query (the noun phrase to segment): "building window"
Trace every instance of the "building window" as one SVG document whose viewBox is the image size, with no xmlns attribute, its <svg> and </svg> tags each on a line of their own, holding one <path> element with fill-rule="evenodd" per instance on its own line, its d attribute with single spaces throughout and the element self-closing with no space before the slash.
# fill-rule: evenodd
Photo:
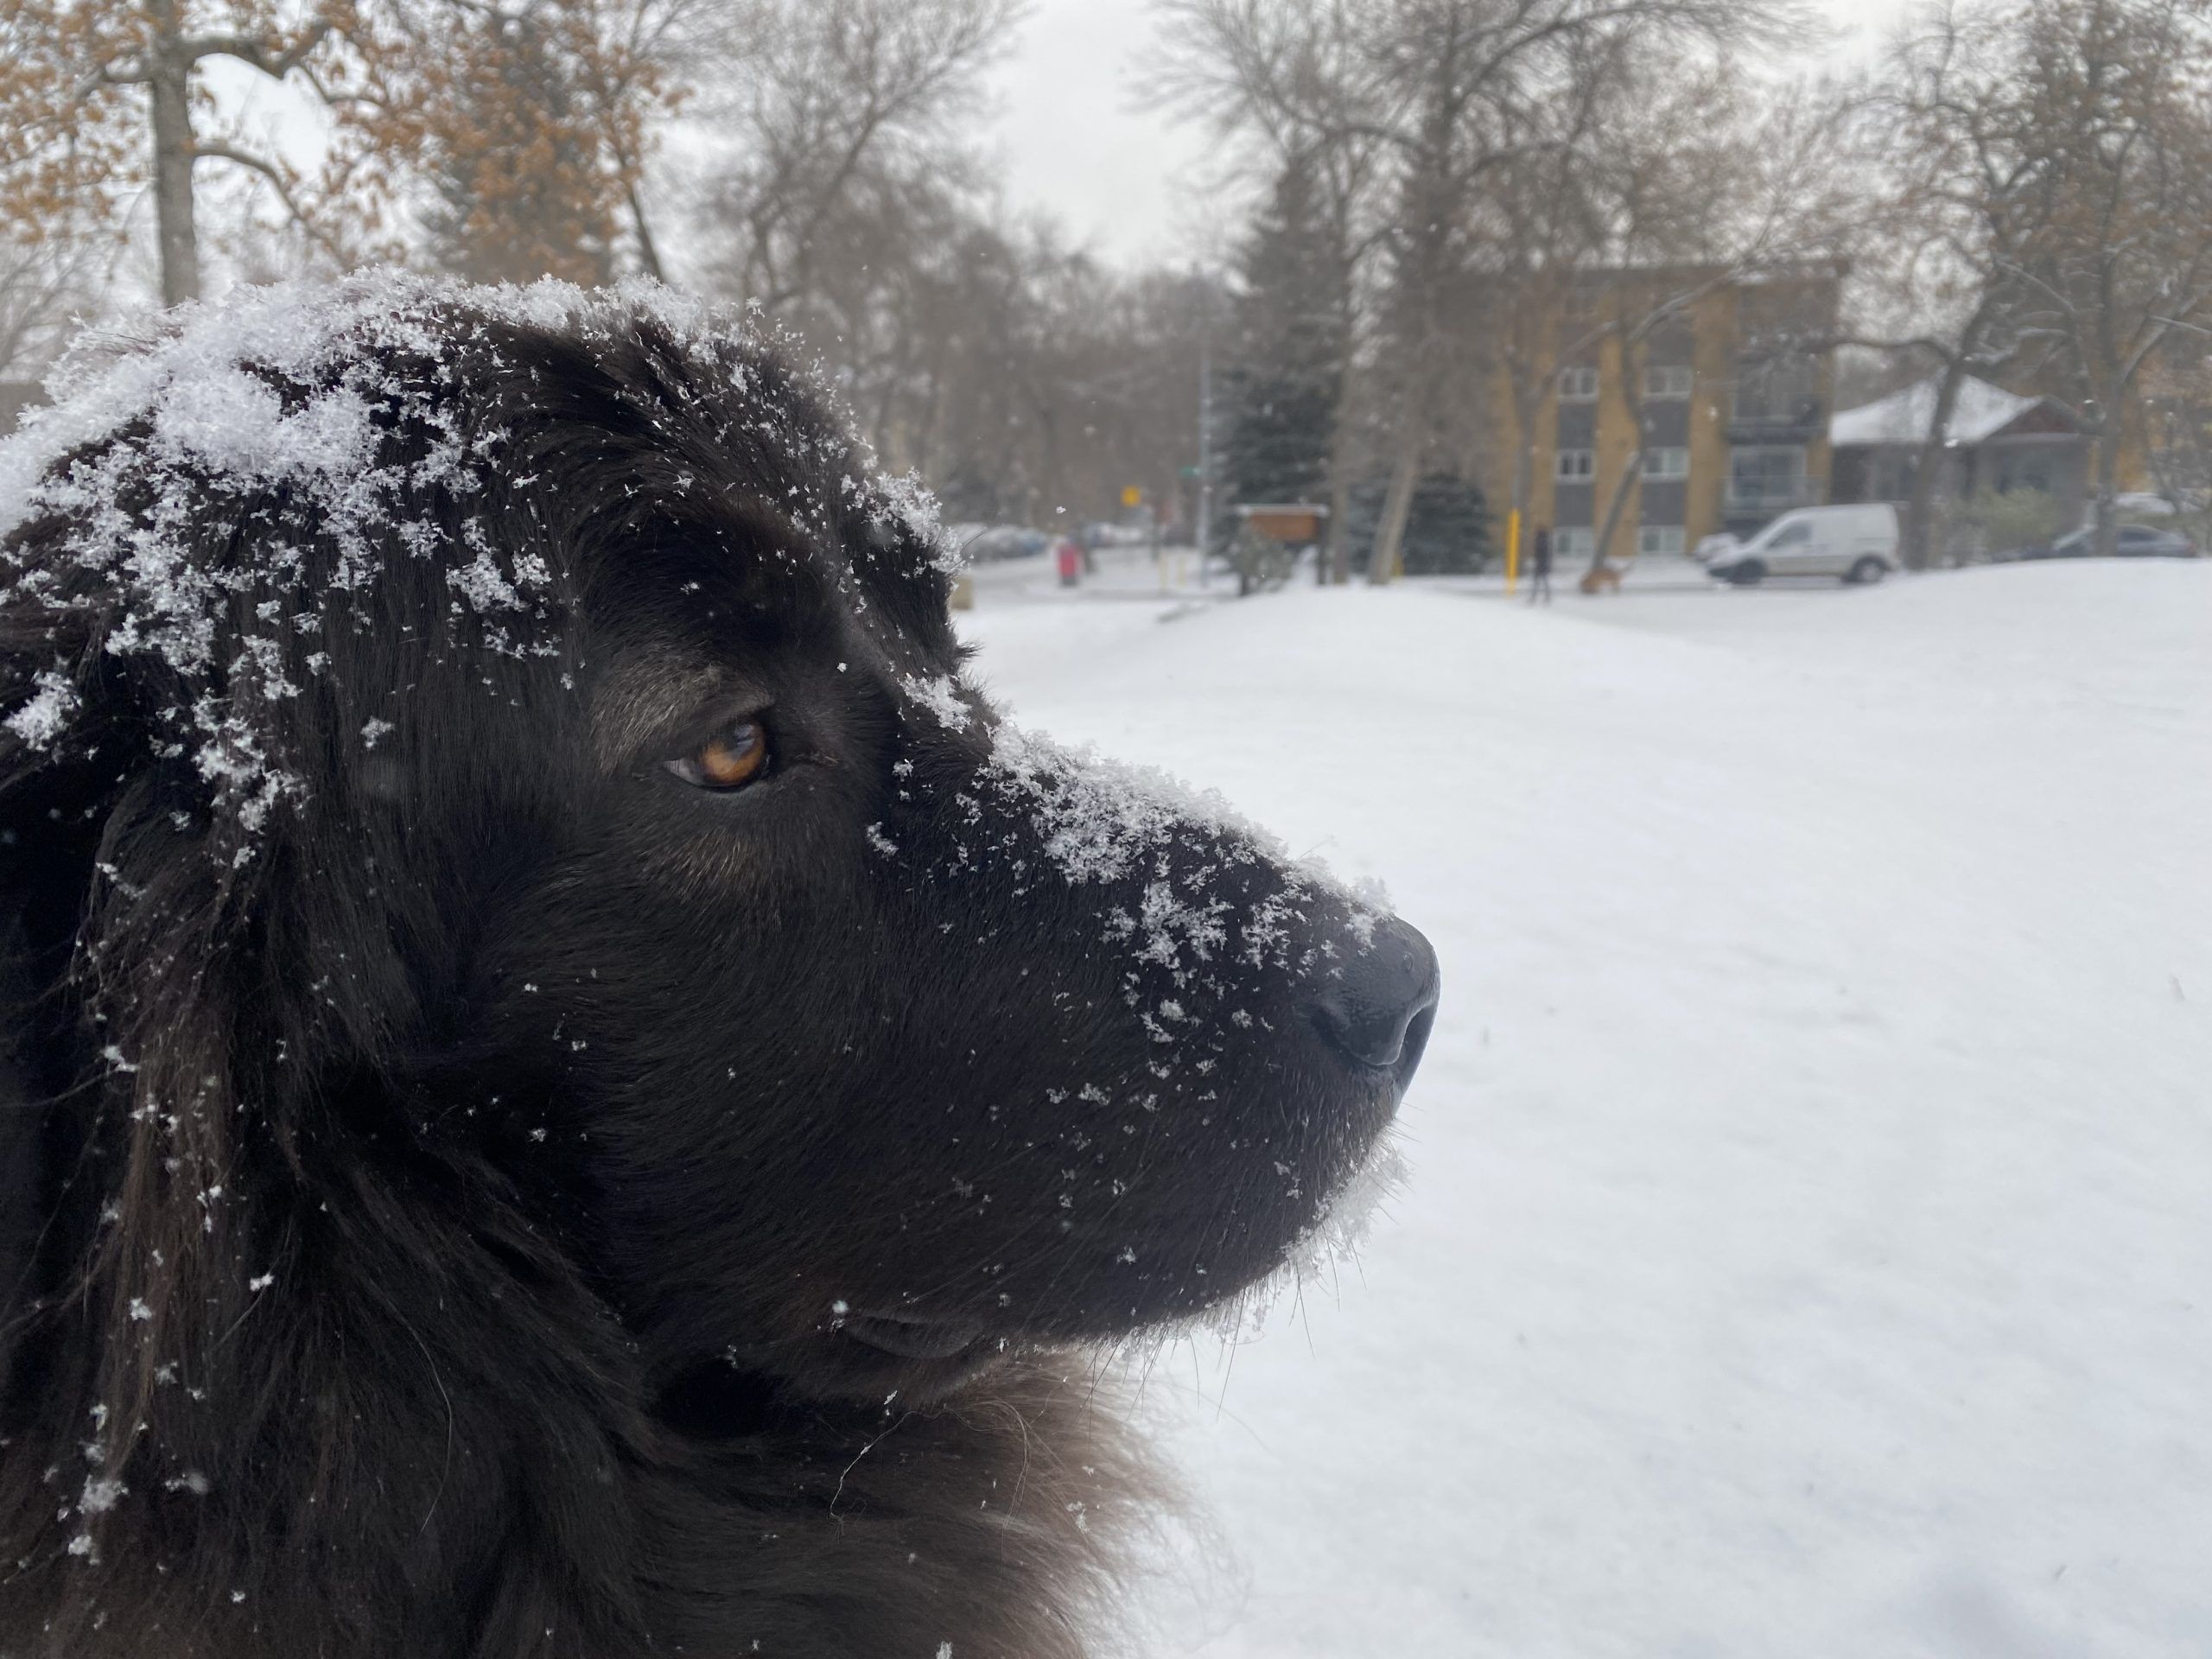
<svg viewBox="0 0 2212 1659">
<path fill-rule="evenodd" d="M 1593 366 L 1582 365 L 1565 368 L 1560 372 L 1558 397 L 1560 402 L 1593 402 L 1599 395 L 1599 371 Z"/>
<path fill-rule="evenodd" d="M 1732 449 L 1726 505 L 1731 511 L 1750 513 L 1771 513 L 1811 503 L 1815 498 L 1816 480 L 1808 478 L 1805 469 L 1805 449 L 1801 446 L 1740 446 Z"/>
<path fill-rule="evenodd" d="M 1556 477 L 1561 481 L 1585 482 L 1591 480 L 1594 474 L 1594 452 L 1588 449 L 1560 449 L 1557 454 Z"/>
<path fill-rule="evenodd" d="M 1643 525 L 1638 531 L 1638 553 L 1644 556 L 1681 556 L 1685 547 L 1685 529 L 1679 525 Z"/>
<path fill-rule="evenodd" d="M 2038 448 L 2022 453 L 1996 451 L 1996 490 L 1999 494 L 2022 490 L 2049 493 L 2053 490 L 2053 470 L 2049 450 Z"/>
<path fill-rule="evenodd" d="M 1593 528 L 1559 528 L 1554 534 L 1554 551 L 1555 558 L 1561 560 L 1588 560 L 1595 555 L 1595 531 Z"/>
<path fill-rule="evenodd" d="M 1782 349 L 1765 353 L 1738 358 L 1732 419 L 1739 425 L 1800 426 L 1817 423 L 1819 359 L 1806 353 Z"/>
<path fill-rule="evenodd" d="M 1692 395 L 1694 376 L 1694 369 L 1689 365 L 1656 365 L 1646 368 L 1644 374 L 1644 397 L 1649 400 L 1684 400 Z"/>
<path fill-rule="evenodd" d="M 1687 479 L 1689 468 L 1689 453 L 1687 448 L 1655 448 L 1645 449 L 1643 458 L 1643 475 L 1646 480 L 1678 480 Z"/>
</svg>

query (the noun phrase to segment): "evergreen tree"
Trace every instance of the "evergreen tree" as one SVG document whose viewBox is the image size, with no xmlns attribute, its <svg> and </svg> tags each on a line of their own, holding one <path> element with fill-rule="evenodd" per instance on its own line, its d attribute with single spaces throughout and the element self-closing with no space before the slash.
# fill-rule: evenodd
<svg viewBox="0 0 2212 1659">
<path fill-rule="evenodd" d="M 1489 553 L 1487 505 L 1482 491 L 1470 481 L 1448 474 L 1434 473 L 1423 476 L 1414 486 L 1401 549 L 1402 569 L 1406 575 L 1477 574 L 1482 569 Z"/>
<path fill-rule="evenodd" d="M 1258 213 L 1237 262 L 1240 278 L 1221 381 L 1223 416 L 1217 477 L 1224 505 L 1326 501 L 1329 458 L 1345 350 L 1345 278 L 1321 215 L 1321 204 L 1309 164 L 1294 156 L 1276 180 L 1268 203 Z M 1217 550 L 1233 540 L 1239 524 L 1233 512 L 1224 512 L 1214 526 Z"/>
<path fill-rule="evenodd" d="M 1487 500 L 1479 488 L 1470 481 L 1446 473 L 1432 473 L 1419 478 L 1413 490 L 1400 550 L 1403 575 L 1477 575 L 1485 567 L 1491 552 Z M 1365 571 L 1371 558 L 1389 486 L 1379 478 L 1354 486 L 1345 533 L 1353 569 Z"/>
</svg>

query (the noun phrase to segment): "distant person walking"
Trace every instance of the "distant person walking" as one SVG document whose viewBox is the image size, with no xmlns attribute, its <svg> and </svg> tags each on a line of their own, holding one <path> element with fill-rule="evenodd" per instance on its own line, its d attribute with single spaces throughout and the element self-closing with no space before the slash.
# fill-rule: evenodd
<svg viewBox="0 0 2212 1659">
<path fill-rule="evenodd" d="M 1552 601 L 1551 578 L 1553 563 L 1551 534 L 1548 526 L 1539 524 L 1533 532 L 1530 548 L 1531 582 L 1529 603 L 1533 606 L 1541 601 L 1548 605 Z"/>
<path fill-rule="evenodd" d="M 1077 587 L 1083 573 L 1084 560 L 1084 551 L 1072 539 L 1064 537 L 1056 541 L 1054 550 L 1058 576 L 1062 586 Z"/>
</svg>

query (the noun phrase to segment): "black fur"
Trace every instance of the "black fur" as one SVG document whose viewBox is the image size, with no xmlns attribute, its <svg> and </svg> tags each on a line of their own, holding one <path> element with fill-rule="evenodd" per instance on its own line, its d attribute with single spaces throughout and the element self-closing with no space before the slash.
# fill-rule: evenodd
<svg viewBox="0 0 2212 1659">
<path fill-rule="evenodd" d="M 1010 782 L 988 705 L 925 690 L 960 670 L 944 576 L 800 379 L 756 344 L 683 340 L 647 308 L 594 300 L 579 322 L 532 321 L 450 293 L 410 302 L 434 344 L 365 337 L 356 353 L 398 397 L 380 415 L 384 461 L 402 466 L 457 441 L 459 465 L 413 479 L 372 532 L 374 579 L 333 582 L 349 550 L 297 487 L 156 464 L 143 419 L 76 454 L 123 479 L 125 519 L 164 522 L 220 588 L 204 669 L 127 647 L 129 594 L 79 556 L 91 507 L 51 506 L 8 539 L 0 707 L 17 708 L 58 663 L 79 706 L 58 742 L 0 735 L 0 875 L 9 1039 L 1 1098 L 0 1654 L 104 1656 L 918 1656 L 1041 1659 L 1083 1653 L 1127 1531 L 1161 1495 L 1118 1426 L 1091 1351 L 1230 1296 L 1274 1268 L 1387 1123 L 1427 1018 L 1395 1066 L 1342 1057 L 1374 918 L 1229 829 L 1190 819 L 1153 827 L 1141 858 L 1085 880 L 1050 842 L 1065 762 Z M 690 789 L 664 768 L 724 721 L 761 710 L 776 752 L 767 779 L 729 797 Z M 504 569 L 535 555 L 545 580 L 511 612 L 458 601 L 453 569 L 487 546 Z M 200 765 L 211 709 L 281 790 L 265 798 Z M 410 550 L 390 527 L 412 514 L 453 552 Z M 1146 920 L 1163 891 L 1215 919 Z"/>
</svg>

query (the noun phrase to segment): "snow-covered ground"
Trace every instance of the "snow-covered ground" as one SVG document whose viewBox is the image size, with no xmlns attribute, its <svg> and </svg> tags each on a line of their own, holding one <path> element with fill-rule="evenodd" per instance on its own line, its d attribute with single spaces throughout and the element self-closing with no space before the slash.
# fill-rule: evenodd
<svg viewBox="0 0 2212 1659">
<path fill-rule="evenodd" d="M 1227 1659 L 1541 1659 L 2174 1656 L 2212 1654 L 2212 563 L 1986 568 L 1853 590 L 1666 588 L 1530 612 L 1481 582 L 1278 594 L 1241 603 L 1097 601 L 1006 568 L 980 573 L 980 673 L 1027 721 L 1199 780 L 1347 874 L 1379 875 L 1444 961 L 1443 1015 L 1402 1122 L 1412 1180 L 1332 1292 L 1291 1300 L 1233 1355 L 1200 1342 L 1160 1356 L 1146 1398 L 1239 1564 L 1196 1595 L 1162 1594 L 1155 1650 Z"/>
</svg>

